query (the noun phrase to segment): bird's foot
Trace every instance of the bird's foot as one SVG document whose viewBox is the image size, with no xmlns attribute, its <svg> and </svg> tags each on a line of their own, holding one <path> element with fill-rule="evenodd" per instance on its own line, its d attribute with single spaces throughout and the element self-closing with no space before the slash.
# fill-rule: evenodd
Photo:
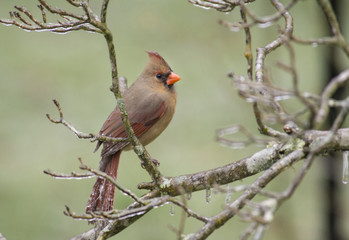
<svg viewBox="0 0 349 240">
<path fill-rule="evenodd" d="M 156 167 L 160 166 L 160 162 L 157 160 L 153 158 L 150 158 L 150 159 L 152 162 Z"/>
<path fill-rule="evenodd" d="M 159 161 L 153 158 L 152 159 L 149 155 L 149 158 L 156 167 L 159 167 L 160 163 Z M 143 160 L 141 163 L 142 168 L 145 168 L 145 163 Z"/>
</svg>

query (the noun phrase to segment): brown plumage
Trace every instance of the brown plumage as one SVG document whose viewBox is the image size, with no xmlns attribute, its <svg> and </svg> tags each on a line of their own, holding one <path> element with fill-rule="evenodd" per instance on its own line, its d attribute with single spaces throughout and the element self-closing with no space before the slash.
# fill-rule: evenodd
<svg viewBox="0 0 349 240">
<path fill-rule="evenodd" d="M 160 135 L 168 125 L 174 115 L 177 96 L 173 84 L 181 79 L 174 73 L 164 59 L 157 52 L 148 52 L 149 60 L 146 66 L 138 78 L 124 94 L 124 99 L 130 122 L 135 134 L 143 145 L 147 145 Z M 97 211 L 109 211 L 113 208 L 115 188 L 113 184 L 101 178 L 97 178 L 86 207 L 86 212 Z M 117 172 L 121 151 L 132 149 L 132 145 L 127 142 L 110 143 L 104 142 L 101 154 L 100 170 L 117 179 Z M 111 113 L 103 125 L 100 131 L 100 135 L 112 137 L 116 138 L 121 137 L 127 137 L 121 118 L 119 110 L 117 106 Z M 96 151 L 102 143 L 102 142 L 97 143 Z"/>
</svg>

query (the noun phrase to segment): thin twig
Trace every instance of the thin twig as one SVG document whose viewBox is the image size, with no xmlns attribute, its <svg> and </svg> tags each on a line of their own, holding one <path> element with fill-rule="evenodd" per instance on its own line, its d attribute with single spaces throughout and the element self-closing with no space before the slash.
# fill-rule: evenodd
<svg viewBox="0 0 349 240">
<path fill-rule="evenodd" d="M 192 210 L 186 206 L 186 204 L 181 202 L 178 200 L 174 198 L 170 198 L 169 201 L 180 207 L 190 216 L 196 219 L 205 223 L 206 223 L 210 220 L 206 217 L 204 217 Z M 183 200 L 184 199 L 185 199 L 184 195 L 181 195 Z"/>
<path fill-rule="evenodd" d="M 59 113 L 59 120 L 56 120 L 52 118 L 49 114 L 46 114 L 47 118 L 53 123 L 58 124 L 62 124 L 75 134 L 78 138 L 83 139 L 89 139 L 93 142 L 99 140 L 97 141 L 108 142 L 121 142 L 130 141 L 126 138 L 115 138 L 104 136 L 94 134 L 90 133 L 89 134 L 78 131 L 74 126 L 67 122 L 64 118 L 62 109 L 59 103 L 56 99 L 53 99 L 53 102 L 57 108 L 57 109 Z"/>
<path fill-rule="evenodd" d="M 349 57 L 349 46 L 341 32 L 336 15 L 334 12 L 331 4 L 330 1 L 326 0 L 318 0 L 318 3 L 322 9 L 325 14 L 326 17 L 331 28 L 331 30 L 334 36 L 337 40 L 337 45 L 342 48 L 343 52 Z"/>
<path fill-rule="evenodd" d="M 77 179 L 90 178 L 95 176 L 95 174 L 91 174 L 81 173 L 72 172 L 69 174 L 60 173 L 52 172 L 52 171 L 48 169 L 43 171 L 44 173 L 58 179 Z"/>
<path fill-rule="evenodd" d="M 129 190 L 123 187 L 119 184 L 116 182 L 117 181 L 107 174 L 103 172 L 89 167 L 84 163 L 83 162 L 81 158 L 79 158 L 80 164 L 81 162 L 80 169 L 89 171 L 97 176 L 101 177 L 107 180 L 113 184 L 118 189 L 123 193 L 128 196 L 135 200 L 138 203 L 142 205 L 145 205 L 145 203 L 133 193 Z"/>
<path fill-rule="evenodd" d="M 321 125 L 325 120 L 325 118 L 327 115 L 329 108 L 329 107 L 328 103 L 330 98 L 337 89 L 349 80 L 349 69 L 346 69 L 339 74 L 330 81 L 327 85 L 323 91 L 321 95 L 320 106 L 319 110 L 318 110 L 314 120 L 314 125 L 317 126 Z"/>
<path fill-rule="evenodd" d="M 108 9 L 109 0 L 103 0 L 103 2 L 101 10 L 101 21 L 102 23 L 106 23 L 107 7 Z"/>
<path fill-rule="evenodd" d="M 251 80 L 252 81 L 253 76 L 252 71 L 253 73 L 253 64 L 252 47 L 251 48 L 252 42 L 251 35 L 249 27 L 244 27 L 245 35 L 245 41 L 246 45 L 245 50 L 245 54 L 244 54 L 247 61 L 247 75 L 250 81 Z M 248 23 L 247 22 L 246 13 L 246 8 L 244 8 L 244 2 L 242 1 L 240 1 L 240 14 L 244 24 Z"/>
<path fill-rule="evenodd" d="M 216 131 L 216 140 L 221 143 L 234 149 L 240 149 L 245 147 L 250 144 L 254 143 L 258 145 L 263 146 L 268 143 L 271 139 L 265 139 L 259 138 L 253 135 L 248 129 L 241 125 L 235 125 L 229 127 L 218 129 Z M 241 133 L 245 135 L 247 139 L 245 140 L 230 140 L 225 137 L 228 135 L 236 134 L 237 133 Z"/>
</svg>

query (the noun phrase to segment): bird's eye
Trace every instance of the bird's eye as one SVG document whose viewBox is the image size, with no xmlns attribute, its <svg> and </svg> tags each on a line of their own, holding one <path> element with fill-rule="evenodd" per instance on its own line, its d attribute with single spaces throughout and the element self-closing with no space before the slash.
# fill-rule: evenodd
<svg viewBox="0 0 349 240">
<path fill-rule="evenodd" d="M 157 75 L 156 73 L 156 78 L 161 79 L 162 78 L 162 74 L 158 73 Z"/>
</svg>

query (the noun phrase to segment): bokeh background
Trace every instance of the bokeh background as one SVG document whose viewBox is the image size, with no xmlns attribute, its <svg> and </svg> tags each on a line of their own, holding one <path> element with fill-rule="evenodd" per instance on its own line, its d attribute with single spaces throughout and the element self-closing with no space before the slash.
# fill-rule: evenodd
<svg viewBox="0 0 349 240">
<path fill-rule="evenodd" d="M 100 35 L 80 31 L 62 35 L 44 32 L 38 33 L 28 32 L 12 27 L 0 25 L 0 232 L 9 239 L 67 239 L 90 228 L 85 221 L 76 221 L 63 215 L 64 205 L 68 205 L 74 212 L 83 212 L 94 180 L 57 180 L 43 174 L 43 170 L 50 169 L 59 172 L 79 171 L 77 158 L 81 157 L 89 166 L 98 167 L 99 153 L 93 154 L 95 144 L 85 140 L 80 140 L 64 127 L 50 123 L 46 117 L 46 112 L 57 117 L 57 112 L 51 100 L 56 99 L 60 102 L 66 119 L 81 131 L 97 133 L 106 118 L 115 105 L 114 95 L 108 90 L 111 83 L 108 54 L 104 38 Z M 240 20 L 238 9 L 232 13 L 226 14 L 193 6 L 186 1 L 120 0 L 110 2 L 108 14 L 109 27 L 114 34 L 119 74 L 127 77 L 130 84 L 139 75 L 147 60 L 144 50 L 158 51 L 182 79 L 177 85 L 178 102 L 176 115 L 167 130 L 146 149 L 161 162 L 160 171 L 167 176 L 172 176 L 200 171 L 224 165 L 250 155 L 261 148 L 252 145 L 245 149 L 235 150 L 222 146 L 215 141 L 215 129 L 233 124 L 242 124 L 257 134 L 257 129 L 250 104 L 239 98 L 227 74 L 231 71 L 237 74 L 245 74 L 246 63 L 244 57 L 244 32 L 231 32 L 217 23 L 221 19 L 236 21 Z M 323 161 L 320 157 L 315 163 L 293 198 L 282 206 L 264 239 L 324 239 L 325 233 L 323 213 L 324 203 L 323 183 L 325 170 Z M 173 239 L 177 236 L 169 230 L 168 225 L 178 226 L 181 211 L 176 207 L 174 216 L 170 215 L 170 206 L 166 205 L 151 212 L 114 238 L 125 239 Z M 296 50 L 301 89 L 316 93 L 320 92 L 322 85 L 324 47 L 320 46 L 312 48 L 298 45 Z M 305 38 L 324 36 L 327 26 L 320 10 L 312 0 L 299 2 L 293 9 L 296 35 Z M 122 154 L 118 177 L 119 183 L 140 195 L 145 192 L 137 190 L 137 183 L 151 180 L 132 151 Z M 211 216 L 219 212 L 224 204 L 224 195 L 213 193 L 211 202 L 207 205 L 204 191 L 192 194 L 189 206 L 204 215 Z M 209 239 L 236 239 L 248 225 L 237 218 L 215 232 Z M 349 239 L 348 223 L 349 219 L 349 186 L 339 184 L 341 215 L 340 231 Z M 2 0 L 0 4 L 0 18 L 7 18 L 14 5 L 24 5 L 40 16 L 36 1 L 12 0 Z M 252 29 L 254 47 L 263 46 L 275 37 L 277 26 Z M 297 163 L 267 188 L 274 191 L 281 191 L 291 183 L 301 165 Z M 249 5 L 259 16 L 274 13 L 262 0 Z M 280 71 L 273 69 L 273 79 L 283 86 L 290 86 L 290 78 Z M 187 219 L 185 233 L 195 232 L 201 225 L 197 220 Z M 122 208 L 131 203 L 125 195 L 116 193 L 116 208 Z M 273 68 L 278 58 L 287 56 L 286 50 L 279 50 L 270 56 L 268 62 Z M 231 186 L 250 183 L 255 177 L 231 184 Z M 57 6 L 68 7 L 64 0 L 54 1 Z M 337 182 L 341 183 L 341 171 L 339 167 Z M 98 1 L 90 1 L 96 6 Z"/>
</svg>

